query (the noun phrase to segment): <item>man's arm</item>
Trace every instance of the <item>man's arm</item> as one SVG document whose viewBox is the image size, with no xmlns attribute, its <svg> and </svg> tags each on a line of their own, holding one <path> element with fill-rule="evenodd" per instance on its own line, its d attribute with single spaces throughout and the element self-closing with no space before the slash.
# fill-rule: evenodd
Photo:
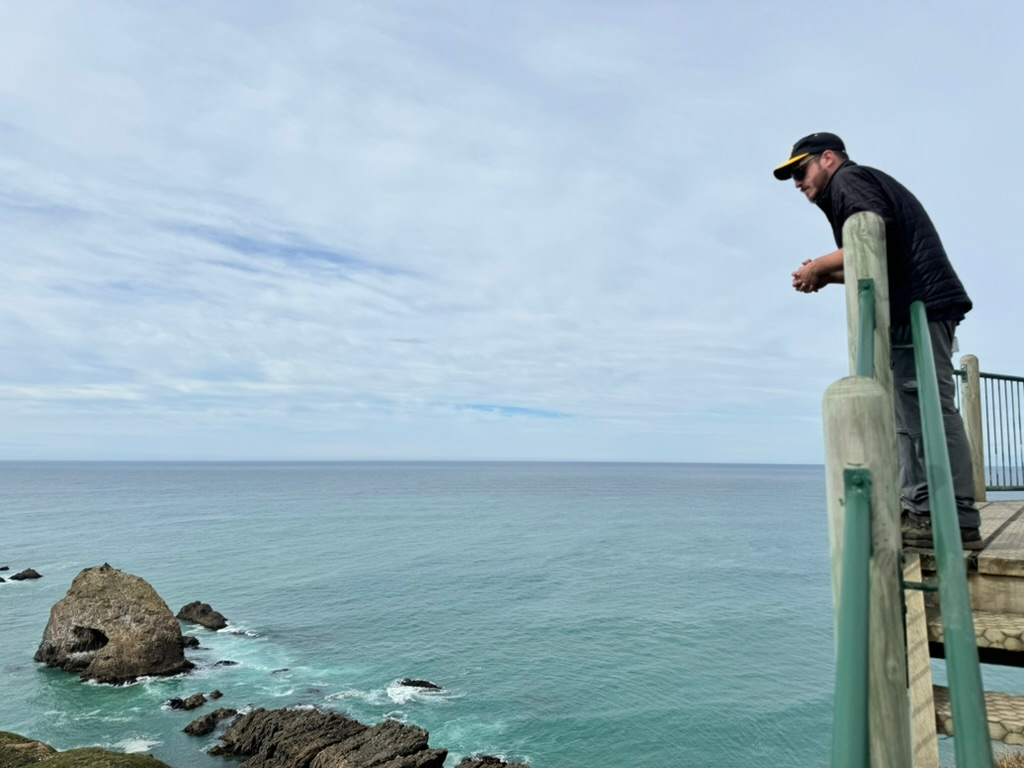
<svg viewBox="0 0 1024 768">
<path fill-rule="evenodd" d="M 805 261 L 800 268 L 792 273 L 794 290 L 805 293 L 816 292 L 829 283 L 844 283 L 844 252 L 842 248 L 816 259 Z"/>
</svg>

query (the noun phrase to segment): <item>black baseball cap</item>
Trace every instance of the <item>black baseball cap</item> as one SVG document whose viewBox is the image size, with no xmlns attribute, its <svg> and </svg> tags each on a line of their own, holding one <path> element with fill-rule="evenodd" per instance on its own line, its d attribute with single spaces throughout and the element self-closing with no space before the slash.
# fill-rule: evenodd
<svg viewBox="0 0 1024 768">
<path fill-rule="evenodd" d="M 777 167 L 774 171 L 775 178 L 779 180 L 786 180 L 792 178 L 793 167 L 808 156 L 821 154 L 827 150 L 845 151 L 845 146 L 841 138 L 833 133 L 820 132 L 803 137 L 793 146 L 789 160 Z"/>
</svg>

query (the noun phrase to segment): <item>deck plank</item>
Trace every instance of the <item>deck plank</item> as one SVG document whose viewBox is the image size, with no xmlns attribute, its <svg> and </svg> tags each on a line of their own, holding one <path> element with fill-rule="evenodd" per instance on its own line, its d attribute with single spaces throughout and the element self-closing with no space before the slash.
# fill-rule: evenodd
<svg viewBox="0 0 1024 768">
<path fill-rule="evenodd" d="M 982 517 L 983 537 L 985 527 L 999 521 L 994 538 L 977 556 L 977 568 L 979 573 L 994 575 L 1024 577 L 1024 509 L 1024 501 L 998 501 L 989 503 L 982 508 Z"/>
</svg>

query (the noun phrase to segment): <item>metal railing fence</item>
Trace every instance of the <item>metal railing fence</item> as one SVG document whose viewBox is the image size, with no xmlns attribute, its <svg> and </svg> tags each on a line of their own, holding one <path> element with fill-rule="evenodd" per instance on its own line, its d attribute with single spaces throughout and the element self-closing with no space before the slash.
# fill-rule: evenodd
<svg viewBox="0 0 1024 768">
<path fill-rule="evenodd" d="M 995 491 L 1015 491 L 1024 490 L 1024 417 L 1022 413 L 1024 401 L 1024 377 L 980 372 L 984 458 L 986 490 Z M 955 377 L 957 388 L 957 408 L 962 410 L 961 387 L 966 375 L 963 370 L 958 370 Z"/>
</svg>

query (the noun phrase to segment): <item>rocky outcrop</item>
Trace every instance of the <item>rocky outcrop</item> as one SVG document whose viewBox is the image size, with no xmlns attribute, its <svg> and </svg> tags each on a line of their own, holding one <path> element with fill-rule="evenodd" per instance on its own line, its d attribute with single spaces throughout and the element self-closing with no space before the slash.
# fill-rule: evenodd
<svg viewBox="0 0 1024 768">
<path fill-rule="evenodd" d="M 220 708 L 212 712 L 204 715 L 196 719 L 183 729 L 186 734 L 194 736 L 202 736 L 213 732 L 219 723 L 227 719 L 237 715 L 237 710 L 228 708 Z"/>
<path fill-rule="evenodd" d="M 76 577 L 64 598 L 54 605 L 40 645 L 34 657 L 36 661 L 79 674 L 84 679 L 116 684 L 131 682 L 142 676 L 164 676 L 177 674 L 191 669 L 194 665 L 185 659 L 182 647 L 180 627 L 166 604 L 149 584 L 142 579 L 106 565 L 85 569 Z"/>
<path fill-rule="evenodd" d="M 48 745 L 16 734 L 5 732 L 0 732 L 0 766 L 7 768 L 21 768 L 34 765 L 54 755 L 57 751 Z"/>
<path fill-rule="evenodd" d="M 242 768 L 368 768 L 380 766 L 390 768 L 442 768 L 448 750 L 428 748 L 428 732 L 420 728 L 391 720 L 370 727 L 339 714 L 310 709 L 296 710 L 271 710 L 257 709 L 238 718 L 221 737 L 224 745 L 211 750 L 211 754 L 248 757 Z"/>
<path fill-rule="evenodd" d="M 14 581 L 19 581 L 33 579 L 37 579 L 43 577 L 38 572 L 31 568 L 29 568 L 11 576 L 10 579 Z"/>
<path fill-rule="evenodd" d="M 11 733 L 0 732 L 0 768 L 27 768 L 38 765 L 42 768 L 170 768 L 167 764 L 150 756 L 124 754 L 96 748 L 84 748 L 58 752 L 48 745 Z"/>
<path fill-rule="evenodd" d="M 519 763 L 509 763 L 501 758 L 490 756 L 479 756 L 481 757 L 467 758 L 457 764 L 456 768 L 529 768 L 529 766 Z"/>
<path fill-rule="evenodd" d="M 223 615 L 216 611 L 208 604 L 195 601 L 182 607 L 175 618 L 180 620 L 198 624 L 214 631 L 227 627 L 227 620 Z"/>
<path fill-rule="evenodd" d="M 181 638 L 182 647 L 186 649 L 197 648 L 201 645 L 197 637 L 189 635 L 182 635 Z"/>
</svg>

